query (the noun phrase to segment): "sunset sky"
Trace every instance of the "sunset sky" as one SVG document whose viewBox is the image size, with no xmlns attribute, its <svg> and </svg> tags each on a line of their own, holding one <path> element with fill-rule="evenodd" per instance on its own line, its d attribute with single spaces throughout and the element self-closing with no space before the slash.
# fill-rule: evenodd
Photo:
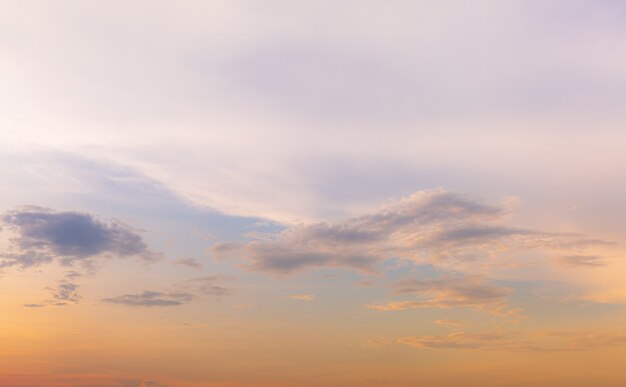
<svg viewBox="0 0 626 387">
<path fill-rule="evenodd" d="M 481 0 L 140 1 L 0 0 L 0 386 L 105 387 L 351 387 L 355 386 L 432 387 L 624 387 L 626 381 L 626 2 L 614 0 Z"/>
</svg>

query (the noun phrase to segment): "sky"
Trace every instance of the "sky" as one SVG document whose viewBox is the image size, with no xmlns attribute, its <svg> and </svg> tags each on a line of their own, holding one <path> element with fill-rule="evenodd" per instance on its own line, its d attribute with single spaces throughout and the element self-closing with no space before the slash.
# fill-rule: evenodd
<svg viewBox="0 0 626 387">
<path fill-rule="evenodd" d="M 195 386 L 239 387 L 344 386 L 618 387 L 626 385 L 626 235 L 626 4 L 611 0 L 369 1 L 242 1 L 72 1 L 0 0 L 0 384 L 4 386 L 100 387 Z"/>
</svg>

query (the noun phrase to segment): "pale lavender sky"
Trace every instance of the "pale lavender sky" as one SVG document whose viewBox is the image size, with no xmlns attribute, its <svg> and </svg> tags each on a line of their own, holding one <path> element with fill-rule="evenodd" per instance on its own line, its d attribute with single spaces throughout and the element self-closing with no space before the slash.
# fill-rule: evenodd
<svg viewBox="0 0 626 387">
<path fill-rule="evenodd" d="M 96 371 L 81 362 L 73 372 L 78 375 L 107 374 L 133 381 L 152 375 L 164 385 L 200 386 L 216 379 L 240 387 L 259 379 L 276 386 L 301 385 L 312 377 L 299 360 L 330 369 L 323 385 L 365 385 L 354 370 L 370 369 L 367 380 L 413 384 L 412 358 L 425 349 L 496 350 L 510 354 L 520 350 L 624 350 L 624 250 L 626 222 L 626 4 L 614 1 L 108 1 L 0 1 L 0 265 L 1 307 L 13 316 L 5 325 L 34 320 L 27 330 L 35 338 L 37 322 L 76 327 L 101 313 L 119 313 L 130 322 L 114 333 L 127 338 L 146 321 L 160 320 L 146 337 L 166 337 L 163 347 L 120 345 L 171 354 L 163 368 L 129 360 L 126 368 L 108 362 Z M 70 348 L 60 364 L 28 365 L 20 356 L 44 359 L 47 342 L 36 341 L 29 354 L 12 353 L 10 365 L 26 375 L 41 375 L 81 359 L 80 339 L 59 327 L 58 342 Z M 264 360 L 293 365 L 294 374 L 275 376 L 270 363 L 238 362 L 243 353 L 258 354 L 271 338 L 284 350 Z M 339 371 L 323 361 L 346 350 L 354 371 Z M 454 355 L 433 355 L 433 363 L 467 376 Z M 576 372 L 534 385 L 568 385 L 573 380 L 598 380 Z M 199 360 L 222 352 L 229 355 L 205 371 Z M 387 369 L 369 367 L 384 358 L 405 359 Z M 98 341 L 85 361 L 95 359 L 106 343 Z M 0 385 L 15 380 L 0 364 Z M 189 355 L 188 369 L 176 368 L 182 353 Z M 445 375 L 420 367 L 441 385 Z M 606 384 L 624 382 L 626 375 L 617 372 Z M 289 358 L 287 347 L 299 344 L 298 357 Z M 20 335 L 7 333 L 5 338 L 18 347 Z M 617 355 L 601 353 L 609 366 Z M 228 365 L 242 365 L 240 375 Z"/>
</svg>

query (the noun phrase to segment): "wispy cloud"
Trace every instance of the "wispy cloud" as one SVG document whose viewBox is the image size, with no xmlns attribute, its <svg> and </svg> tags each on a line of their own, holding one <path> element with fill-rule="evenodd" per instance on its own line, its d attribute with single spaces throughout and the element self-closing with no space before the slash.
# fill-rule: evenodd
<svg viewBox="0 0 626 387">
<path fill-rule="evenodd" d="M 25 306 L 23 307 L 32 308 L 38 308 L 46 306 L 43 304 L 30 303 L 27 303 L 23 305 Z"/>
<path fill-rule="evenodd" d="M 127 294 L 115 297 L 102 299 L 103 302 L 138 307 L 152 307 L 175 306 L 190 302 L 194 297 L 188 293 L 168 293 L 152 291 L 145 291 L 138 294 Z"/>
<path fill-rule="evenodd" d="M 520 309 L 510 309 L 507 304 L 507 297 L 514 289 L 487 284 L 482 277 L 469 277 L 451 278 L 431 280 L 423 280 L 411 279 L 399 281 L 392 285 L 397 295 L 410 294 L 416 296 L 417 300 L 394 301 L 381 304 L 369 304 L 366 308 L 378 311 L 395 311 L 420 308 L 444 308 L 463 307 L 486 311 L 497 316 L 519 318 Z"/>
<path fill-rule="evenodd" d="M 231 280 L 231 277 L 220 275 L 202 277 L 194 278 L 172 285 L 173 291 L 160 291 L 146 290 L 140 293 L 126 294 L 114 297 L 105 298 L 101 300 L 106 303 L 119 304 L 138 307 L 151 307 L 174 306 L 182 305 L 203 297 L 207 297 L 216 301 L 231 293 L 232 289 L 218 285 L 217 282 L 222 281 Z"/>
<path fill-rule="evenodd" d="M 608 265 L 608 260 L 604 257 L 593 255 L 568 255 L 564 256 L 557 257 L 556 261 L 560 264 L 566 266 L 573 267 L 590 268 L 606 266 Z"/>
<path fill-rule="evenodd" d="M 190 279 L 176 285 L 179 288 L 185 289 L 196 294 L 209 297 L 215 300 L 219 300 L 224 296 L 231 294 L 232 289 L 219 284 L 220 283 L 233 280 L 233 277 L 222 275 L 214 275 L 210 276 L 198 277 Z"/>
<path fill-rule="evenodd" d="M 404 337 L 397 339 L 399 343 L 422 349 L 490 350 L 525 351 L 584 351 L 626 346 L 626 336 L 612 333 L 559 332 L 455 332 L 445 335 L 430 335 L 414 337 Z"/>
<path fill-rule="evenodd" d="M 455 332 L 446 335 L 438 336 L 404 337 L 398 340 L 399 343 L 409 345 L 417 348 L 430 349 L 489 349 L 493 350 L 500 349 L 527 349 L 528 344 L 520 341 L 511 334 L 497 333 L 475 333 Z"/>
<path fill-rule="evenodd" d="M 53 300 L 54 305 L 64 305 L 68 303 L 77 303 L 80 301 L 81 297 L 78 292 L 79 285 L 70 282 L 62 281 L 55 287 L 51 287 L 47 288 L 51 293 Z"/>
<path fill-rule="evenodd" d="M 33 303 L 25 304 L 26 307 L 41 307 L 50 305 L 59 306 L 63 306 L 71 304 L 78 304 L 82 298 L 82 297 L 77 290 L 81 287 L 74 281 L 84 275 L 74 270 L 71 270 L 66 272 L 63 278 L 54 286 L 48 286 L 46 289 L 51 297 L 39 303 Z"/>
<path fill-rule="evenodd" d="M 74 280 L 75 279 L 83 276 L 83 274 L 74 270 L 69 270 L 71 271 L 66 272 L 65 277 L 66 278 L 70 280 Z"/>
<path fill-rule="evenodd" d="M 378 337 L 376 338 L 368 339 L 365 344 L 363 344 L 364 347 L 371 348 L 377 348 L 391 344 L 393 341 L 384 337 Z"/>
<path fill-rule="evenodd" d="M 202 269 L 202 264 L 199 263 L 196 259 L 190 258 L 179 258 L 173 261 L 173 265 L 185 266 L 198 270 Z"/>
</svg>

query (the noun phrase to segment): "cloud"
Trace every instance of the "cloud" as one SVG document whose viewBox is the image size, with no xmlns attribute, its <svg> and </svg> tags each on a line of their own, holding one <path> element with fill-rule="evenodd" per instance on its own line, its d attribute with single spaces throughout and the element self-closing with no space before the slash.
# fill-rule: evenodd
<svg viewBox="0 0 626 387">
<path fill-rule="evenodd" d="M 428 335 L 416 337 L 404 337 L 397 339 L 399 343 L 422 349 L 471 350 L 503 350 L 555 352 L 570 351 L 585 351 L 626 346 L 626 336 L 618 334 L 608 333 L 559 332 L 454 332 L 446 335 Z"/>
<path fill-rule="evenodd" d="M 76 278 L 82 277 L 83 274 L 79 272 L 73 270 L 66 272 L 65 277 L 66 279 L 72 280 Z"/>
<path fill-rule="evenodd" d="M 26 268 L 40 265 L 49 263 L 53 261 L 54 257 L 45 253 L 41 253 L 33 251 L 24 251 L 17 253 L 8 252 L 0 254 L 0 269 L 8 267 L 18 266 L 22 268 Z"/>
<path fill-rule="evenodd" d="M 398 340 L 399 343 L 409 345 L 417 348 L 430 349 L 510 349 L 524 347 L 525 345 L 512 340 L 508 335 L 496 333 L 473 333 L 455 332 L 446 335 L 438 336 L 404 337 Z"/>
<path fill-rule="evenodd" d="M 493 259 L 507 251 L 520 250 L 557 250 L 580 249 L 593 245 L 610 243 L 600 240 L 588 239 L 576 234 L 551 233 L 505 226 L 501 224 L 504 216 L 509 212 L 505 207 L 488 206 L 448 191 L 440 189 L 419 192 L 369 213 L 337 222 L 324 222 L 295 225 L 275 234 L 247 242 L 218 243 L 209 250 L 216 258 L 241 258 L 246 260 L 245 269 L 284 275 L 309 268 L 342 267 L 371 273 L 376 271 L 376 265 L 384 260 L 397 257 L 442 265 L 461 262 L 475 262 L 486 258 Z"/>
<path fill-rule="evenodd" d="M 159 256 L 149 250 L 139 234 L 134 230 L 120 221 L 113 219 L 102 219 L 87 213 L 69 211 L 59 212 L 39 207 L 26 207 L 21 209 L 8 212 L 0 216 L 0 220 L 14 235 L 11 239 L 11 250 L 1 255 L 0 267 L 16 266 L 26 268 L 56 261 L 64 265 L 71 265 L 77 262 L 89 263 L 93 259 L 99 257 L 124 257 L 135 256 L 147 260 L 154 260 Z"/>
<path fill-rule="evenodd" d="M 377 348 L 388 345 L 392 343 L 392 341 L 386 338 L 382 337 L 377 337 L 379 338 L 368 339 L 365 344 L 363 344 L 364 347 L 371 348 Z"/>
<path fill-rule="evenodd" d="M 519 318 L 520 309 L 509 309 L 507 303 L 507 297 L 514 289 L 486 284 L 483 278 L 476 276 L 468 277 L 450 278 L 431 280 L 421 280 L 411 279 L 399 281 L 392 285 L 396 294 L 411 294 L 417 297 L 417 300 L 401 301 L 394 301 L 381 304 L 371 304 L 366 306 L 367 309 L 379 311 L 395 311 L 422 308 L 447 308 L 462 307 L 485 311 L 500 317 L 506 317 Z"/>
<path fill-rule="evenodd" d="M 592 268 L 606 266 L 608 265 L 606 258 L 600 256 L 592 255 L 569 255 L 557 257 L 556 262 L 564 266 L 573 267 L 584 267 Z"/>
<path fill-rule="evenodd" d="M 313 301 L 315 300 L 315 296 L 311 294 L 298 294 L 296 295 L 291 295 L 287 298 L 294 300 L 305 301 Z"/>
<path fill-rule="evenodd" d="M 196 259 L 190 258 L 179 258 L 173 261 L 174 266 L 175 265 L 180 265 L 189 267 L 193 269 L 199 270 L 203 267 L 202 266 Z"/>
<path fill-rule="evenodd" d="M 484 206 L 465 200 L 458 196 L 444 191 L 420 192 L 383 208 L 379 211 L 362 216 L 348 219 L 344 222 L 303 224 L 291 227 L 279 233 L 269 240 L 257 240 L 246 243 L 223 243 L 215 245 L 210 251 L 218 258 L 232 256 L 243 256 L 248 259 L 250 269 L 285 274 L 309 267 L 349 267 L 364 271 L 373 271 L 374 264 L 380 261 L 384 249 L 391 257 L 394 249 L 394 236 L 434 223 L 483 217 L 490 218 L 500 213 L 499 209 Z"/>
<path fill-rule="evenodd" d="M 53 299 L 52 303 L 56 305 L 64 305 L 68 303 L 78 303 L 81 297 L 78 293 L 77 289 L 79 288 L 79 285 L 70 282 L 62 281 L 56 287 L 52 288 L 47 288 L 51 293 Z"/>
<path fill-rule="evenodd" d="M 217 284 L 217 282 L 228 281 L 232 280 L 232 277 L 221 275 L 214 275 L 212 276 L 199 277 L 190 279 L 178 285 L 177 286 L 202 296 L 208 296 L 214 300 L 218 300 L 227 295 L 231 294 L 232 290 L 223 286 Z"/>
<path fill-rule="evenodd" d="M 28 303 L 23 305 L 24 307 L 33 308 L 38 308 L 46 306 L 42 304 Z"/>
<path fill-rule="evenodd" d="M 188 303 L 202 297 L 208 297 L 216 301 L 231 293 L 231 289 L 216 284 L 216 282 L 230 280 L 233 278 L 222 275 L 214 275 L 203 277 L 193 278 L 173 285 L 174 291 L 158 291 L 146 290 L 141 293 L 135 294 L 128 294 L 102 299 L 103 302 L 138 307 L 153 307 L 176 306 Z"/>
<path fill-rule="evenodd" d="M 194 297 L 188 293 L 167 293 L 152 291 L 145 291 L 139 294 L 127 294 L 111 298 L 106 298 L 102 299 L 103 302 L 126 305 L 136 307 L 152 307 L 175 306 L 181 305 L 190 302 Z"/>
<path fill-rule="evenodd" d="M 591 333 L 592 334 L 573 335 L 568 338 L 568 344 L 572 349 L 581 350 L 589 350 L 603 348 L 621 347 L 626 346 L 626 336 L 624 335 L 607 334 Z"/>
<path fill-rule="evenodd" d="M 83 275 L 75 271 L 67 271 L 63 279 L 59 281 L 57 285 L 53 287 L 46 287 L 46 289 L 50 294 L 50 298 L 35 304 L 25 304 L 25 306 L 32 307 L 41 307 L 50 305 L 59 306 L 64 306 L 70 304 L 78 304 L 82 297 L 78 291 L 80 285 L 73 282 L 73 280 Z"/>
</svg>

